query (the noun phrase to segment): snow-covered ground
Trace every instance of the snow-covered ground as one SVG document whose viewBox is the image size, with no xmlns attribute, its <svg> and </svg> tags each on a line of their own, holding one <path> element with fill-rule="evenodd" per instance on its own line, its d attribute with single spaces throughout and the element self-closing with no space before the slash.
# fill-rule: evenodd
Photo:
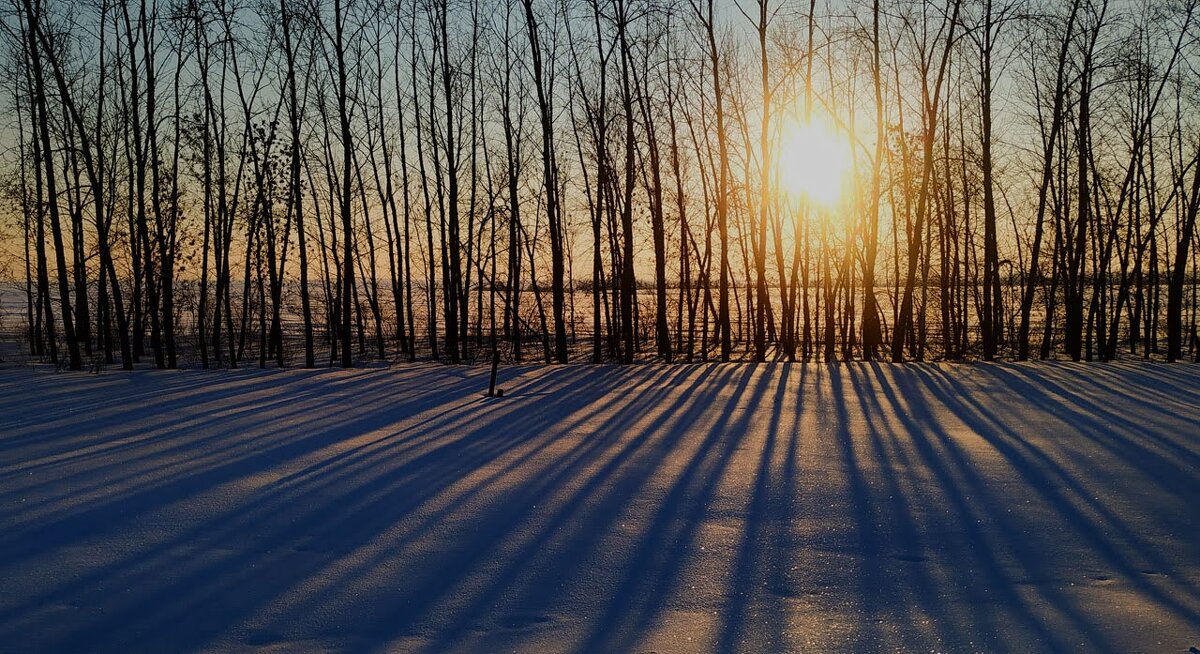
<svg viewBox="0 0 1200 654">
<path fill-rule="evenodd" d="M 1200 643 L 1200 367 L 1187 365 L 850 365 L 529 367 L 502 371 L 503 399 L 485 400 L 486 370 L 427 365 L 355 371 L 106 372 L 98 376 L 16 368 L 0 370 L 0 650 L 82 652 L 245 650 L 625 652 L 788 651 L 1184 652 Z"/>
</svg>

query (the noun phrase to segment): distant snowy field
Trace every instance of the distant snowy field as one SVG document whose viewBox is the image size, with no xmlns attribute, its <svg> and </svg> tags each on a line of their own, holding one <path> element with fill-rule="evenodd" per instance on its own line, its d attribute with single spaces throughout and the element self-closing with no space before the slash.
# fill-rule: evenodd
<svg viewBox="0 0 1200 654">
<path fill-rule="evenodd" d="M 0 652 L 261 651 L 689 652 L 714 651 L 1184 652 L 1200 643 L 1200 365 L 858 365 L 744 365 L 520 368 L 502 371 L 503 399 L 485 400 L 486 370 L 425 365 L 370 370 L 56 373 L 24 367 L 0 370 Z"/>
</svg>

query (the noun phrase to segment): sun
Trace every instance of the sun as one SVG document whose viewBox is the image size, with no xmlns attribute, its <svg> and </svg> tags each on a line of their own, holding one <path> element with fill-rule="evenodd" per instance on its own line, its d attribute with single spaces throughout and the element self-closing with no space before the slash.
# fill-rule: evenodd
<svg viewBox="0 0 1200 654">
<path fill-rule="evenodd" d="M 843 196 L 851 177 L 853 160 L 849 135 L 821 120 L 814 119 L 806 121 L 797 120 L 789 123 L 785 128 L 778 156 L 779 177 L 783 192 L 789 196 L 802 198 L 826 208 L 833 207 Z"/>
</svg>

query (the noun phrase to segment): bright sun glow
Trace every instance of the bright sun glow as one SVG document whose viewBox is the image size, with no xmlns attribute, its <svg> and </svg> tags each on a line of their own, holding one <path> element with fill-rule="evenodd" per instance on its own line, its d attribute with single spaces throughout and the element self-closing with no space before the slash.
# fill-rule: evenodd
<svg viewBox="0 0 1200 654">
<path fill-rule="evenodd" d="M 782 191 L 790 196 L 803 198 L 827 208 L 833 206 L 842 198 L 850 178 L 853 165 L 851 146 L 847 135 L 841 130 L 834 128 L 820 120 L 811 120 L 806 122 L 796 121 L 789 124 L 783 136 L 778 162 Z"/>
</svg>

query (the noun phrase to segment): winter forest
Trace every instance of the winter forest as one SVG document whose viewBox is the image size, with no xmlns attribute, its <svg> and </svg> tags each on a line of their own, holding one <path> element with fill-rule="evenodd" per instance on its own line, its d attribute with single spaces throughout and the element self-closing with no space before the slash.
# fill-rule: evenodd
<svg viewBox="0 0 1200 654">
<path fill-rule="evenodd" d="M 0 0 L 0 652 L 754 653 L 919 652 L 1057 653 L 1200 652 L 1200 4 L 1200 0 Z"/>
<path fill-rule="evenodd" d="M 12 0 L 3 12 L 2 237 L 5 333 L 28 342 L 28 353 L 73 369 L 104 364 L 200 367 L 353 365 L 374 359 L 533 362 L 1149 359 L 1173 361 L 1197 357 L 1197 215 L 1200 211 L 1200 13 L 1195 0 L 720 0 L 333 0 L 87 0 Z"/>
</svg>

